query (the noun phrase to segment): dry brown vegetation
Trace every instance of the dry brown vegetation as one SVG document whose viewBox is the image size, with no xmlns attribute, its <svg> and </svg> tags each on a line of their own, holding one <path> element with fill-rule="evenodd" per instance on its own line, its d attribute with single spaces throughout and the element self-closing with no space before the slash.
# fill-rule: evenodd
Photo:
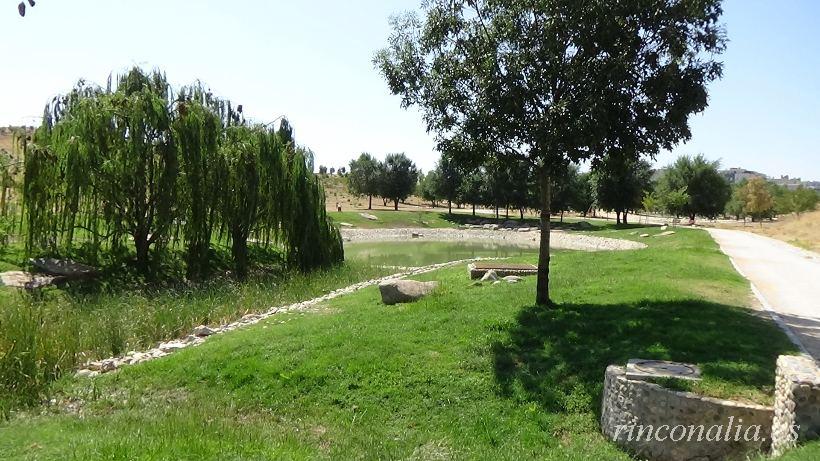
<svg viewBox="0 0 820 461">
<path fill-rule="evenodd" d="M 327 210 L 332 211 L 336 211 L 337 203 L 342 207 L 342 211 L 367 210 L 368 206 L 368 197 L 351 194 L 348 188 L 346 177 L 335 175 L 321 175 L 320 177 L 325 193 Z M 418 197 L 414 195 L 407 198 L 406 202 L 399 204 L 399 210 L 416 210 L 422 208 L 430 208 L 428 202 L 424 202 Z M 372 203 L 373 210 L 393 210 L 393 205 L 392 201 L 385 205 L 380 197 L 374 197 Z"/>
<path fill-rule="evenodd" d="M 754 223 L 748 223 L 742 228 L 743 230 L 778 239 L 797 246 L 816 252 L 820 252 L 820 209 L 809 213 L 804 213 L 799 216 L 793 214 L 779 217 L 778 221 L 772 222 Z M 739 228 L 740 224 L 731 228 Z"/>
</svg>

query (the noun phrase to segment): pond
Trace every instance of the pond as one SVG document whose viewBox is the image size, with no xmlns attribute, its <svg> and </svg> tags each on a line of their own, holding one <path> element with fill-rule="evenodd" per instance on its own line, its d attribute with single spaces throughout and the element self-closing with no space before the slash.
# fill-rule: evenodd
<svg viewBox="0 0 820 461">
<path fill-rule="evenodd" d="M 414 267 L 479 257 L 510 257 L 537 254 L 537 249 L 529 247 L 493 242 L 447 242 L 425 241 L 392 241 L 388 242 L 361 242 L 345 243 L 345 259 L 367 262 L 374 265 L 399 266 L 410 266 Z"/>
</svg>

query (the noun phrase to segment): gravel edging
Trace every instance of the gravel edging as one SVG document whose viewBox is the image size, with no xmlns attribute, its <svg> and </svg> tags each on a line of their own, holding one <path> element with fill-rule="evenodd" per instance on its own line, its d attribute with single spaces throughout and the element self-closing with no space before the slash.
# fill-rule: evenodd
<svg viewBox="0 0 820 461">
<path fill-rule="evenodd" d="M 340 296 L 352 293 L 364 288 L 390 280 L 431 272 L 443 268 L 483 260 L 504 259 L 502 258 L 473 258 L 413 268 L 391 275 L 358 283 L 341 288 L 319 297 L 304 301 L 272 308 L 265 312 L 257 314 L 247 314 L 237 321 L 217 327 L 211 327 L 202 325 L 197 327 L 185 338 L 160 343 L 157 347 L 143 351 L 130 351 L 125 356 L 105 358 L 101 360 L 88 362 L 75 373 L 75 377 L 93 378 L 101 374 L 111 372 L 128 365 L 138 364 L 166 356 L 184 348 L 196 346 L 205 342 L 208 338 L 259 323 L 277 314 L 291 312 L 304 312 L 317 305 Z"/>
<path fill-rule="evenodd" d="M 538 248 L 540 239 L 540 230 L 533 228 L 524 231 L 513 229 L 469 229 L 423 228 L 376 229 L 354 229 L 346 228 L 341 230 L 344 241 L 354 243 L 359 242 L 390 241 L 491 241 L 508 244 L 518 245 L 531 248 Z M 563 231 L 551 231 L 550 236 L 550 248 L 589 251 L 618 251 L 644 249 L 648 246 L 642 243 L 628 240 L 594 236 Z"/>
</svg>

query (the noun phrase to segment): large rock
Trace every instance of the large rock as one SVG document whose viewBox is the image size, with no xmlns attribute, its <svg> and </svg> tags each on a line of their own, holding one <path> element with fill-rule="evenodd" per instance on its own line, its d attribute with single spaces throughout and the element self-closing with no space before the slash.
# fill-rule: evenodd
<svg viewBox="0 0 820 461">
<path fill-rule="evenodd" d="M 379 287 L 383 303 L 389 305 L 393 305 L 399 303 L 406 303 L 413 302 L 427 295 L 431 292 L 438 286 L 438 282 L 433 281 L 429 282 L 421 282 L 410 280 L 400 280 L 393 280 L 382 282 Z"/>
<path fill-rule="evenodd" d="M 374 221 L 378 221 L 380 219 L 376 216 L 368 213 L 359 213 L 361 217 L 362 217 L 368 220 Z"/>
<path fill-rule="evenodd" d="M 54 258 L 35 258 L 30 260 L 32 266 L 47 274 L 55 276 L 61 276 L 71 278 L 81 278 L 96 275 L 98 271 L 96 268 L 69 260 L 62 260 Z"/>
<path fill-rule="evenodd" d="M 495 270 L 488 270 L 483 276 L 481 279 L 482 282 L 487 282 L 496 281 L 499 279 Z"/>
</svg>

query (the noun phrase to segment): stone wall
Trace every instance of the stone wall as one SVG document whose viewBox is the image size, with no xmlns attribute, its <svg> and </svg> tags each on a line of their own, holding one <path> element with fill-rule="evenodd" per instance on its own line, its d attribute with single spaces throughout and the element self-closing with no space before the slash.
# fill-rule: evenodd
<svg viewBox="0 0 820 461">
<path fill-rule="evenodd" d="M 786 450 L 795 446 L 796 442 L 802 442 L 820 438 L 820 369 L 815 361 L 809 358 L 800 356 L 780 356 L 777 362 L 777 367 L 774 416 L 772 426 L 772 450 L 774 455 L 780 455 Z"/>
<path fill-rule="evenodd" d="M 601 420 L 602 430 L 607 437 L 623 448 L 642 458 L 659 461 L 743 459 L 745 454 L 768 450 L 771 439 L 773 411 L 771 407 L 751 405 L 699 396 L 691 393 L 673 391 L 649 382 L 627 379 L 625 367 L 609 366 L 606 371 Z"/>
</svg>

